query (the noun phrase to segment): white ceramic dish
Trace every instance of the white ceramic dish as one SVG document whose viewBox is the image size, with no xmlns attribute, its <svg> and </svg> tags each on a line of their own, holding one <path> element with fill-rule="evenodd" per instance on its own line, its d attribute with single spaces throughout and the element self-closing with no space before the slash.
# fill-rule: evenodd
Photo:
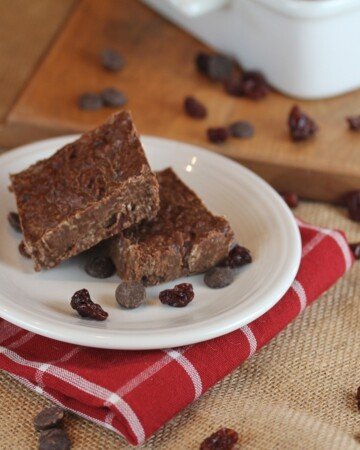
<svg viewBox="0 0 360 450">
<path fill-rule="evenodd" d="M 156 300 L 160 291 L 175 284 L 171 283 L 147 289 L 148 303 L 135 310 L 127 311 L 117 306 L 114 296 L 114 292 L 119 280 L 116 276 L 103 280 L 91 278 L 83 270 L 84 259 L 77 257 L 52 270 L 34 273 L 31 262 L 19 255 L 17 248 L 21 236 L 10 228 L 6 218 L 8 212 L 15 209 L 15 202 L 12 194 L 8 193 L 9 174 L 23 169 L 33 162 L 49 156 L 57 149 L 73 140 L 76 136 L 67 136 L 34 143 L 4 154 L 0 159 L 0 316 L 13 323 L 39 334 L 75 344 L 114 349 L 151 349 L 185 345 L 209 339 L 226 333 L 245 325 L 261 315 L 274 305 L 291 285 L 299 265 L 301 250 L 299 231 L 292 214 L 280 197 L 268 184 L 244 167 L 223 157 L 197 147 L 178 142 L 146 136 L 142 140 L 150 163 L 154 169 L 161 169 L 171 165 L 182 179 L 196 191 L 214 213 L 226 215 L 232 225 L 238 240 L 252 250 L 254 263 L 241 269 L 234 283 L 225 289 L 211 290 L 205 286 L 201 275 L 185 279 L 193 283 L 196 296 L 193 302 L 185 308 L 172 308 Z M 74 291 L 86 287 L 93 298 L 109 312 L 109 318 L 104 323 L 81 319 L 70 307 L 69 301 Z"/>
<path fill-rule="evenodd" d="M 279 90 L 291 96 L 307 99 L 323 98 L 340 94 L 360 87 L 360 59 L 359 55 L 360 29 L 360 0 L 168 0 L 142 0 L 155 9 L 209 45 L 238 59 L 242 66 L 248 69 L 258 69 L 265 73 L 271 84 Z"/>
</svg>

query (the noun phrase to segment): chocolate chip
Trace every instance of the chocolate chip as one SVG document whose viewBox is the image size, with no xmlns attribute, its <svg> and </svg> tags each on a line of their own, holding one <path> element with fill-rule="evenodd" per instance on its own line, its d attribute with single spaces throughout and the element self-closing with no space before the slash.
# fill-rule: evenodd
<svg viewBox="0 0 360 450">
<path fill-rule="evenodd" d="M 108 313 L 102 309 L 102 307 L 98 304 L 96 304 L 91 300 L 90 295 L 87 289 L 82 289 L 75 292 L 71 299 L 71 307 L 77 311 L 79 315 L 83 317 L 100 321 L 104 321 L 108 317 Z"/>
<path fill-rule="evenodd" d="M 23 257 L 28 258 L 32 258 L 26 249 L 24 241 L 22 240 L 19 245 L 18 248 L 19 252 Z"/>
<path fill-rule="evenodd" d="M 232 123 L 229 127 L 229 131 L 231 136 L 238 138 L 248 138 L 253 136 L 254 132 L 254 128 L 249 122 L 243 121 L 239 121 Z"/>
<path fill-rule="evenodd" d="M 355 131 L 360 131 L 360 115 L 356 116 L 349 117 L 346 119 L 348 123 L 349 127 L 350 130 Z"/>
<path fill-rule="evenodd" d="M 222 143 L 226 141 L 228 139 L 229 133 L 228 129 L 224 127 L 212 127 L 207 130 L 207 136 L 209 141 L 213 143 Z"/>
<path fill-rule="evenodd" d="M 120 70 L 124 67 L 124 60 L 120 53 L 113 49 L 111 49 L 107 48 L 102 50 L 100 55 L 101 59 L 101 62 L 104 68 L 110 71 L 115 72 L 119 71 Z"/>
<path fill-rule="evenodd" d="M 266 96 L 270 90 L 266 80 L 264 76 L 260 72 L 252 71 L 248 71 L 243 74 L 241 83 L 242 87 L 242 95 L 248 98 L 256 100 L 260 99 Z"/>
<path fill-rule="evenodd" d="M 20 219 L 18 213 L 14 212 L 10 212 L 7 217 L 9 223 L 12 228 L 16 231 L 20 233 L 22 232 L 21 226 L 20 223 Z"/>
<path fill-rule="evenodd" d="M 133 309 L 138 307 L 145 301 L 146 295 L 146 291 L 144 286 L 140 283 L 133 281 L 123 281 L 117 288 L 115 292 L 115 298 L 119 305 L 125 308 L 129 309 Z"/>
<path fill-rule="evenodd" d="M 235 66 L 235 64 L 233 60 L 224 55 L 219 54 L 211 55 L 203 53 L 199 53 L 196 58 L 195 61 L 198 71 L 206 75 L 211 79 L 215 81 L 223 81 L 229 78 L 231 75 Z"/>
<path fill-rule="evenodd" d="M 227 93 L 232 96 L 236 96 L 239 97 L 243 95 L 242 82 L 242 77 L 240 76 L 234 76 L 224 81 L 224 88 L 226 92 Z"/>
<path fill-rule="evenodd" d="M 360 190 L 358 191 L 353 191 L 346 194 L 344 200 L 345 198 L 345 203 L 347 207 L 349 216 L 351 220 L 358 222 L 360 222 Z"/>
<path fill-rule="evenodd" d="M 219 81 L 223 81 L 229 78 L 235 66 L 233 60 L 223 55 L 211 55 L 208 63 L 207 74 L 212 80 Z"/>
<path fill-rule="evenodd" d="M 125 96 L 122 92 L 115 88 L 110 87 L 103 90 L 100 94 L 102 100 L 104 105 L 110 107 L 119 107 L 124 105 L 128 102 Z"/>
<path fill-rule="evenodd" d="M 207 272 L 204 277 L 204 281 L 207 286 L 213 289 L 223 288 L 231 284 L 234 280 L 234 275 L 232 270 L 228 267 L 214 267 Z"/>
<path fill-rule="evenodd" d="M 85 110 L 93 111 L 98 110 L 103 107 L 103 102 L 99 94 L 87 92 L 81 95 L 78 100 L 78 105 L 80 109 Z"/>
<path fill-rule="evenodd" d="M 202 442 L 200 446 L 200 450 L 231 450 L 235 449 L 235 446 L 239 438 L 238 434 L 235 430 L 227 428 L 222 428 L 212 434 Z"/>
<path fill-rule="evenodd" d="M 224 267 L 237 268 L 252 262 L 252 257 L 250 251 L 246 248 L 237 244 L 230 250 L 230 251 L 228 256 L 222 261 L 217 266 Z"/>
<path fill-rule="evenodd" d="M 305 140 L 315 135 L 318 130 L 317 124 L 307 115 L 301 111 L 299 107 L 295 105 L 290 111 L 288 119 L 288 123 L 290 135 L 293 141 L 300 141 Z"/>
<path fill-rule="evenodd" d="M 193 97 L 189 96 L 187 96 L 184 101 L 184 108 L 187 115 L 193 118 L 201 119 L 206 117 L 207 113 L 206 107 L 203 104 Z"/>
<path fill-rule="evenodd" d="M 358 243 L 352 243 L 349 245 L 351 250 L 353 254 L 355 259 L 358 260 L 360 259 L 360 242 L 356 242 Z"/>
<path fill-rule="evenodd" d="M 95 256 L 88 261 L 85 266 L 85 270 L 87 274 L 95 278 L 100 278 L 102 279 L 110 277 L 114 274 L 116 270 L 114 265 L 111 259 L 105 256 Z"/>
<path fill-rule="evenodd" d="M 360 411 L 360 385 L 357 390 L 357 394 L 356 397 L 358 410 Z"/>
<path fill-rule="evenodd" d="M 295 208 L 297 207 L 299 202 L 299 198 L 297 194 L 293 192 L 282 192 L 280 194 L 283 199 L 291 209 Z"/>
<path fill-rule="evenodd" d="M 34 420 L 34 425 L 36 430 L 39 431 L 44 430 L 55 427 L 61 422 L 64 416 L 64 410 L 57 406 L 53 406 L 44 409 L 38 413 Z"/>
<path fill-rule="evenodd" d="M 38 450 L 69 450 L 71 447 L 71 442 L 67 434 L 63 429 L 57 428 L 53 428 L 51 429 L 45 430 L 40 433 L 39 440 L 39 445 Z"/>
</svg>

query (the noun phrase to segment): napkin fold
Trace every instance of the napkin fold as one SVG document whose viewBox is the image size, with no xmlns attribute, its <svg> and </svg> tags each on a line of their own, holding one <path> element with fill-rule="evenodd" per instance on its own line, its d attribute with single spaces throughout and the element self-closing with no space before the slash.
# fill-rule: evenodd
<svg viewBox="0 0 360 450">
<path fill-rule="evenodd" d="M 162 425 L 251 356 L 285 327 L 301 312 L 341 277 L 352 266 L 353 258 L 344 234 L 339 231 L 315 227 L 298 220 L 302 241 L 302 258 L 298 273 L 291 287 L 275 306 L 258 319 L 236 331 L 209 341 L 179 348 L 149 351 L 126 351 L 86 348 L 49 339 L 24 330 L 0 318 L 0 367 L 26 386 L 70 410 L 120 434 L 133 444 L 141 444 Z"/>
</svg>

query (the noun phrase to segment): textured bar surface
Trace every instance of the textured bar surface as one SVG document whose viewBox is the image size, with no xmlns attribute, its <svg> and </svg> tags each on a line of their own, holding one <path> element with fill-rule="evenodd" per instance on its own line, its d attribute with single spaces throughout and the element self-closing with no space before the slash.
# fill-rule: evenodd
<svg viewBox="0 0 360 450">
<path fill-rule="evenodd" d="M 115 264 L 119 275 L 122 279 L 140 281 L 146 285 L 153 285 L 191 274 L 204 272 L 215 265 L 226 256 L 233 241 L 234 236 L 229 224 L 225 218 L 216 216 L 210 213 L 196 194 L 179 179 L 172 169 L 169 168 L 157 174 L 160 187 L 160 210 L 156 218 L 150 222 L 143 222 L 124 231 L 110 242 L 110 253 Z"/>
<path fill-rule="evenodd" d="M 117 234 L 121 230 L 137 223 L 144 219 L 151 219 L 156 215 L 159 205 L 158 183 L 155 175 L 150 168 L 129 113 L 125 110 L 110 117 L 107 122 L 95 130 L 85 133 L 76 141 L 65 146 L 49 158 L 38 162 L 22 172 L 11 176 L 12 190 L 15 194 L 26 248 L 35 263 L 35 269 L 54 267 L 62 261 L 93 246 L 102 240 Z"/>
</svg>

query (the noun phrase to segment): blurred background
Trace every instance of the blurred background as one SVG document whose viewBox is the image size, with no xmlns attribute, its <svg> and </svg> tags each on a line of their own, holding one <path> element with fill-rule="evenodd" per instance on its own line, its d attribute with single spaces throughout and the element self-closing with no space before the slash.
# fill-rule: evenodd
<svg viewBox="0 0 360 450">
<path fill-rule="evenodd" d="M 117 109 L 126 108 L 131 110 L 140 133 L 162 136 L 198 144 L 237 160 L 257 172 L 279 190 L 295 191 L 304 198 L 337 202 L 343 193 L 360 187 L 360 158 L 358 134 L 349 132 L 347 117 L 359 115 L 360 95 L 360 2 L 355 0 L 63 0 L 0 0 L 0 147 L 9 148 L 38 139 L 69 133 L 76 133 L 96 126 Z M 294 143 L 289 136 L 288 121 L 289 111 L 296 103 L 319 127 L 317 135 L 308 140 Z M 225 127 L 236 121 L 247 121 L 254 131 L 245 139 L 230 139 L 220 144 L 209 141 L 207 130 L 211 127 Z M 239 81 L 249 72 L 260 74 L 270 88 L 260 95 L 256 93 L 258 79 L 249 78 L 256 88 L 249 96 L 239 91 Z M 184 101 L 189 95 L 205 105 L 207 116 L 197 121 L 184 111 Z M 201 55 L 213 55 L 225 54 L 225 63 L 212 58 L 209 71 L 204 70 Z"/>
</svg>

